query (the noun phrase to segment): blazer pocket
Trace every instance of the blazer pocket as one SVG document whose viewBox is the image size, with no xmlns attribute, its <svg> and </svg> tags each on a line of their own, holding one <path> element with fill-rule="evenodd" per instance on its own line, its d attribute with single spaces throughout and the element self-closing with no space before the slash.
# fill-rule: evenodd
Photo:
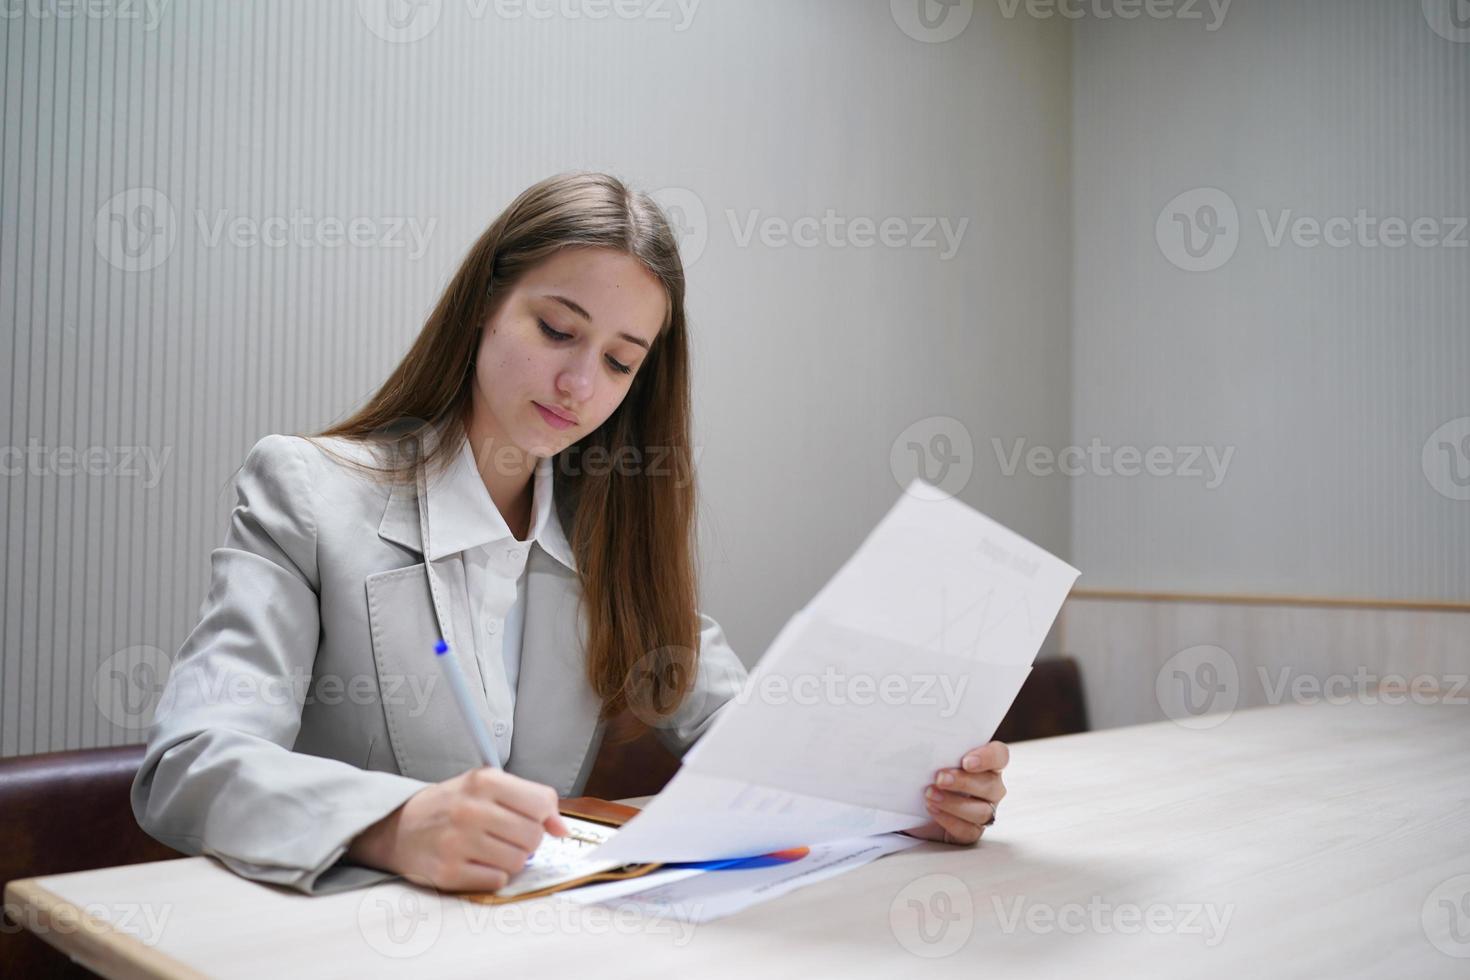
<svg viewBox="0 0 1470 980">
<path fill-rule="evenodd" d="M 433 649 L 441 631 L 423 563 L 368 575 L 365 584 L 374 661 L 389 740 L 401 774 L 431 782 L 449 778 L 478 764 L 445 684 Z"/>
<path fill-rule="evenodd" d="M 423 563 L 372 574 L 365 579 L 369 621 L 379 692 L 390 742 L 401 773 L 412 776 L 422 761 L 418 758 L 422 739 L 416 731 L 417 720 L 428 712 L 429 705 L 413 703 L 416 691 L 422 700 L 436 668 L 433 645 L 440 632 Z"/>
</svg>

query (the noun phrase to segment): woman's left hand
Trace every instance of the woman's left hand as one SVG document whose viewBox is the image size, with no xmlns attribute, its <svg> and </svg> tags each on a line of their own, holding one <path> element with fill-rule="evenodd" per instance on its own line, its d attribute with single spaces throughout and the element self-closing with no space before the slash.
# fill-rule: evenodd
<svg viewBox="0 0 1470 980">
<path fill-rule="evenodd" d="M 910 836 L 953 844 L 972 844 L 978 841 L 994 818 L 996 807 L 1006 794 L 1001 772 L 1009 760 L 1009 749 L 1004 743 L 994 741 L 964 753 L 960 768 L 938 770 L 934 783 L 925 790 L 925 804 L 932 817 L 929 823 L 902 832 Z"/>
</svg>

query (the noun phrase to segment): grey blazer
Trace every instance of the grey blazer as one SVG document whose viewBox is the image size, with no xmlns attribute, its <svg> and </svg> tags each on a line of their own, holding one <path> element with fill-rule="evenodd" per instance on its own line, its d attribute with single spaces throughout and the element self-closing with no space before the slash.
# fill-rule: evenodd
<svg viewBox="0 0 1470 980">
<path fill-rule="evenodd" d="M 151 835 L 184 853 L 212 855 L 240 875 L 319 894 L 368 885 L 394 876 L 342 860 L 350 839 L 428 785 L 481 765 L 432 651 L 442 635 L 458 658 L 488 731 L 512 733 L 505 771 L 552 786 L 562 797 L 579 795 L 603 737 L 598 701 L 584 675 L 585 626 L 578 610 L 580 587 L 575 574 L 534 544 L 526 565 L 527 587 L 521 664 L 512 719 L 492 717 L 472 647 L 461 551 L 430 561 L 420 493 L 375 482 L 298 437 L 270 435 L 253 446 L 236 480 L 237 500 L 223 545 L 212 553 L 212 582 L 197 624 L 178 651 L 150 729 L 145 759 L 131 790 L 137 822 Z M 715 621 L 701 613 L 700 662 L 694 686 L 676 713 L 657 729 L 660 740 L 681 757 L 743 685 L 746 671 Z M 334 450 L 350 456 L 353 444 L 337 439 Z"/>
</svg>

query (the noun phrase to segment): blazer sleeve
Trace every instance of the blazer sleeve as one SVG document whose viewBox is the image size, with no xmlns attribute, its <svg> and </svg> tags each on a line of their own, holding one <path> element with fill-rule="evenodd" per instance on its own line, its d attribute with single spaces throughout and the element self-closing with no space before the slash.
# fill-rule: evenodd
<svg viewBox="0 0 1470 980">
<path fill-rule="evenodd" d="M 395 774 L 362 770 L 346 762 L 292 751 L 320 634 L 316 529 L 306 463 L 294 438 L 272 434 L 251 449 L 236 483 L 237 497 L 223 545 L 211 553 L 211 584 L 197 625 L 186 638 L 173 663 L 149 732 L 145 758 L 132 786 L 131 804 L 140 827 L 159 840 L 184 853 L 210 855 L 245 877 L 319 894 L 363 886 L 397 876 L 342 861 L 351 839 L 428 784 Z"/>
<path fill-rule="evenodd" d="M 720 712 L 743 688 L 748 672 L 726 640 L 721 626 L 710 616 L 701 613 L 700 649 L 695 681 L 682 703 L 670 716 L 653 727 L 660 742 L 680 759 L 712 725 Z"/>
</svg>

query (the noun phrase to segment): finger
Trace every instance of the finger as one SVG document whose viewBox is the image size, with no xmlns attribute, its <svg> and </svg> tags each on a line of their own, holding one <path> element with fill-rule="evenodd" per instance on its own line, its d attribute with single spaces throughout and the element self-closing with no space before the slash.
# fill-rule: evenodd
<svg viewBox="0 0 1470 980">
<path fill-rule="evenodd" d="M 930 812 L 936 822 L 946 833 L 946 843 L 972 844 L 979 840 L 983 832 L 983 828 L 941 810 L 931 808 Z"/>
<path fill-rule="evenodd" d="M 439 887 L 445 891 L 495 891 L 505 886 L 510 878 L 510 874 L 501 868 L 489 866 L 472 860 L 466 860 L 450 874 L 450 883 Z"/>
<path fill-rule="evenodd" d="M 932 795 L 934 791 L 926 792 L 926 805 L 931 813 L 952 815 L 978 826 L 985 825 L 996 812 L 995 805 L 989 801 L 959 794 L 940 792 L 937 799 Z"/>
<path fill-rule="evenodd" d="M 529 853 L 539 847 L 544 835 L 542 825 L 513 810 L 494 804 L 489 804 L 491 818 L 482 825 L 486 833 L 504 840 Z"/>
<path fill-rule="evenodd" d="M 985 771 L 972 773 L 961 770 L 940 770 L 936 775 L 934 784 L 942 790 L 963 794 L 999 803 L 1007 793 L 1000 773 L 993 771 Z"/>
<path fill-rule="evenodd" d="M 500 770 L 482 768 L 471 773 L 471 783 L 477 795 L 514 810 L 538 824 L 557 814 L 558 797 L 555 790 L 549 786 L 531 781 Z"/>
<path fill-rule="evenodd" d="M 496 891 L 509 881 L 509 874 L 502 869 L 490 867 L 464 858 L 448 858 L 431 862 L 424 870 L 407 870 L 402 877 L 413 884 L 442 892 L 467 891 Z"/>
<path fill-rule="evenodd" d="M 971 772 L 990 770 L 1000 771 L 1009 763 L 1010 752 L 1006 743 L 991 741 L 985 745 L 968 751 L 962 759 L 961 768 Z"/>
<path fill-rule="evenodd" d="M 470 836 L 466 844 L 466 858 L 476 863 L 502 870 L 512 875 L 518 872 L 524 867 L 530 852 L 518 844 L 489 833 L 483 833 Z"/>
<path fill-rule="evenodd" d="M 559 813 L 554 813 L 544 821 L 543 826 L 547 832 L 559 837 L 565 837 L 571 831 Z"/>
<path fill-rule="evenodd" d="M 529 853 L 539 846 L 542 836 L 540 825 L 518 813 L 499 804 L 466 794 L 455 801 L 451 814 L 454 824 L 464 832 L 466 839 L 488 835 L 499 838 Z"/>
</svg>

